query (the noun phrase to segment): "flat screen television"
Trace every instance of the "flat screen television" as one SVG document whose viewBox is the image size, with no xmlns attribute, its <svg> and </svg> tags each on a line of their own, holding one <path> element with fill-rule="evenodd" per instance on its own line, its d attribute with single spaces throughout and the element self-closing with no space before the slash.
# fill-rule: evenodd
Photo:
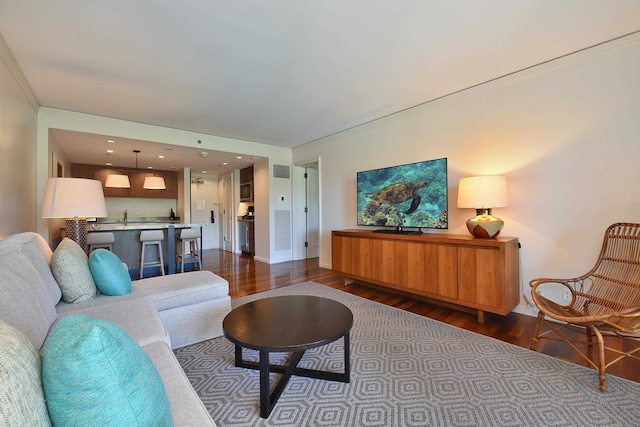
<svg viewBox="0 0 640 427">
<path fill-rule="evenodd" d="M 448 229 L 448 201 L 447 158 L 438 159 L 357 172 L 357 225 L 383 227 L 374 231 L 391 232 L 410 232 L 419 233 L 421 229 Z"/>
</svg>

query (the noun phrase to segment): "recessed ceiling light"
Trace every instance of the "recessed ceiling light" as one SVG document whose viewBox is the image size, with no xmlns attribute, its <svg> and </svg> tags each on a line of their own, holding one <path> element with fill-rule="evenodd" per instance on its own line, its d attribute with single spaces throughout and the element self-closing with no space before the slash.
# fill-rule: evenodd
<svg viewBox="0 0 640 427">
<path fill-rule="evenodd" d="M 201 152 L 200 154 L 203 158 L 208 156 L 210 154 L 207 152 Z"/>
<path fill-rule="evenodd" d="M 106 163 L 107 166 L 112 166 L 112 163 Z"/>
<path fill-rule="evenodd" d="M 109 150 L 106 150 L 107 155 L 108 154 L 111 154 L 115 151 L 111 149 L 107 149 Z"/>
<path fill-rule="evenodd" d="M 202 173 L 205 174 L 208 172 L 205 170 L 203 170 Z"/>
<path fill-rule="evenodd" d="M 148 166 L 147 169 L 153 169 L 153 167 L 152 166 Z"/>
<path fill-rule="evenodd" d="M 158 156 L 160 159 L 164 159 L 164 155 L 160 155 Z"/>
<path fill-rule="evenodd" d="M 242 159 L 242 156 L 238 156 L 235 158 L 239 159 Z"/>
<path fill-rule="evenodd" d="M 110 139 L 108 139 L 107 142 L 110 143 L 115 143 L 115 141 Z"/>
<path fill-rule="evenodd" d="M 228 163 L 227 162 L 223 162 L 223 165 L 228 165 Z"/>
</svg>

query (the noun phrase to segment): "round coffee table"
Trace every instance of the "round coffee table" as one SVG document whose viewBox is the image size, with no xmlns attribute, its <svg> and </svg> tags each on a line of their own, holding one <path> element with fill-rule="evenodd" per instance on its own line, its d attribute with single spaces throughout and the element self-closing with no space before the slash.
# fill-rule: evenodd
<svg viewBox="0 0 640 427">
<path fill-rule="evenodd" d="M 350 366 L 349 333 L 353 323 L 353 314 L 346 306 L 334 300 L 312 296 L 283 296 L 261 299 L 245 304 L 234 309 L 226 316 L 223 322 L 224 336 L 235 344 L 235 366 L 252 369 L 258 369 L 260 373 L 260 417 L 267 418 L 292 375 L 349 383 L 350 379 Z M 344 374 L 296 367 L 306 350 L 328 344 L 344 337 Z M 269 364 L 269 356 L 271 352 L 293 352 L 286 365 Z M 243 360 L 242 353 L 243 347 L 259 351 L 259 362 L 247 361 Z M 269 385 L 269 372 L 274 372 L 283 374 L 271 393 Z"/>
</svg>

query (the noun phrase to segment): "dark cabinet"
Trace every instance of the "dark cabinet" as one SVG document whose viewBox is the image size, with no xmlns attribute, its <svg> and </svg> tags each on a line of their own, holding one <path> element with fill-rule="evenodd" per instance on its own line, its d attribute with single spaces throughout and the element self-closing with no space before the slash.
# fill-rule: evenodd
<svg viewBox="0 0 640 427">
<path fill-rule="evenodd" d="M 251 166 L 240 170 L 240 201 L 245 202 L 253 202 L 253 166 Z"/>
</svg>

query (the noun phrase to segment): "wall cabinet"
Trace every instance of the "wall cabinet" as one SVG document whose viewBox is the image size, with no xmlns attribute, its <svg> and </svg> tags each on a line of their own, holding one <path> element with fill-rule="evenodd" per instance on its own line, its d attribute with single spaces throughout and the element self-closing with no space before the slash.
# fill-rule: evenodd
<svg viewBox="0 0 640 427">
<path fill-rule="evenodd" d="M 462 309 L 473 309 L 478 315 L 478 321 L 483 322 L 485 312 L 507 315 L 520 301 L 519 279 L 519 246 L 517 238 L 477 239 L 471 236 L 436 234 L 408 235 L 380 233 L 356 230 L 332 231 L 332 269 L 352 279 L 381 286 L 406 293 L 422 296 L 436 302 L 446 303 Z"/>
<path fill-rule="evenodd" d="M 71 166 L 71 176 L 77 178 L 82 178 L 95 179 L 102 182 L 105 197 L 125 197 L 148 198 L 162 198 L 177 199 L 177 172 L 173 171 L 145 171 L 130 168 L 113 167 L 73 163 Z M 125 174 L 129 176 L 131 188 L 108 188 L 104 187 L 108 174 Z M 151 190 L 143 189 L 144 178 L 152 175 L 161 176 L 165 179 L 166 190 Z"/>
<path fill-rule="evenodd" d="M 249 166 L 251 167 L 244 168 L 240 170 L 240 201 L 245 202 L 253 202 L 253 166 Z"/>
</svg>

